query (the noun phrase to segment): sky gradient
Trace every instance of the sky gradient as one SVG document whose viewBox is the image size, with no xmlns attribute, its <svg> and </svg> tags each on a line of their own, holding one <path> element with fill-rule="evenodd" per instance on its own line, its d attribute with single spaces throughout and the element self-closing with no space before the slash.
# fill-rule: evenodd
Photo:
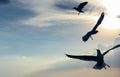
<svg viewBox="0 0 120 77">
<path fill-rule="evenodd" d="M 92 69 L 92 68 L 95 63 L 93 62 L 86 62 L 78 60 L 70 59 L 69 58 L 65 56 L 65 53 L 76 55 L 80 54 L 96 55 L 96 49 L 98 48 L 103 52 L 112 47 L 115 45 L 120 44 L 120 36 L 118 35 L 120 32 L 120 4 L 119 6 L 120 1 L 118 0 L 63 0 L 0 0 L 0 56 L 0 77 L 76 77 L 99 77 L 105 76 L 108 77 L 118 77 L 120 76 L 119 71 L 120 73 L 120 63 L 118 62 L 120 57 L 120 48 L 118 48 L 113 51 L 112 51 L 105 56 L 105 62 L 111 66 L 111 69 L 104 70 L 96 70 Z M 82 42 L 82 36 L 86 34 L 88 31 L 92 29 L 102 12 L 105 12 L 105 19 L 104 17 L 102 24 L 98 27 L 99 33 L 93 36 L 94 41 L 90 39 L 86 42 Z M 77 12 L 72 8 L 75 6 L 79 5 L 79 3 L 86 1 L 88 1 L 88 6 L 87 4 L 83 10 L 86 12 L 83 14 L 77 15 Z M 87 75 L 83 73 L 88 73 Z"/>
</svg>

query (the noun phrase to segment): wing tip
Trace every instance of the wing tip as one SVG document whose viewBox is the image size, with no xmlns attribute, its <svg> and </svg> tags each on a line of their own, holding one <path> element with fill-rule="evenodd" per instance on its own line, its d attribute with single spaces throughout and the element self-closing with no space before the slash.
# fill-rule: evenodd
<svg viewBox="0 0 120 77">
<path fill-rule="evenodd" d="M 85 4 L 89 3 L 86 1 L 82 3 L 87 3 Z"/>
<path fill-rule="evenodd" d="M 66 56 L 70 58 L 71 56 L 69 54 L 65 54 Z"/>
<path fill-rule="evenodd" d="M 68 57 L 70 55 L 66 54 L 64 54 Z"/>
<path fill-rule="evenodd" d="M 104 16 L 105 13 L 103 11 L 101 15 Z"/>
<path fill-rule="evenodd" d="M 86 4 L 85 5 L 89 3 L 87 1 L 82 3 Z"/>
</svg>

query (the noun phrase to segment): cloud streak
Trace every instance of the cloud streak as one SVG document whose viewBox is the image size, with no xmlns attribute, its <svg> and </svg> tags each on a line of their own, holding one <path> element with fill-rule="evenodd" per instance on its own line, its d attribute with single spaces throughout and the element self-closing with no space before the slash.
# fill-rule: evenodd
<svg viewBox="0 0 120 77">
<path fill-rule="evenodd" d="M 58 9 L 62 9 L 63 12 L 67 10 L 71 10 L 72 11 L 73 10 L 73 7 L 78 6 L 80 2 L 81 3 L 84 2 L 83 0 L 79 0 L 79 1 L 78 0 L 72 0 L 72 1 L 69 1 L 69 0 L 56 0 L 54 6 L 57 7 Z M 88 4 L 82 9 L 85 10 L 85 12 L 87 12 L 87 13 L 100 13 L 104 11 L 105 13 L 106 10 L 104 7 L 99 1 L 91 0 L 91 1 L 88 1 Z M 96 4 L 93 3 L 96 2 Z M 100 4 L 98 5 L 98 4 Z M 97 5 L 96 4 L 97 4 Z M 67 12 L 68 13 L 68 12 Z"/>
<path fill-rule="evenodd" d="M 59 77 L 63 76 L 64 77 L 73 77 L 74 76 L 79 77 L 83 76 L 86 77 L 90 76 L 95 77 L 99 75 L 100 76 L 106 76 L 115 77 L 113 76 L 118 77 L 119 75 L 119 71 L 120 69 L 119 68 L 115 69 L 117 68 L 113 68 L 110 70 L 111 69 L 104 70 L 106 69 L 101 70 L 97 71 L 99 70 L 95 70 L 91 68 L 88 68 L 91 66 L 88 64 L 83 64 L 81 61 L 80 63 L 73 61 L 75 62 L 71 61 L 66 61 L 66 64 L 65 62 L 61 62 L 64 63 L 62 65 L 58 63 L 56 64 L 58 65 L 54 65 L 50 68 L 43 70 L 34 72 L 28 75 L 27 77 L 41 77 L 39 76 L 44 77 L 50 77 L 48 76 L 57 77 L 55 76 Z M 83 67 L 86 66 L 88 67 Z"/>
</svg>

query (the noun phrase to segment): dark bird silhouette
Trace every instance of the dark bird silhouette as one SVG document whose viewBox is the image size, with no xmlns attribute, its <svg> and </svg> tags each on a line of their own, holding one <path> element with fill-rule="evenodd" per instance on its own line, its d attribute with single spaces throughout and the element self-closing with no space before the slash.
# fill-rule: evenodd
<svg viewBox="0 0 120 77">
<path fill-rule="evenodd" d="M 93 35 L 99 32 L 97 31 L 99 30 L 96 30 L 101 23 L 104 17 L 104 12 L 102 12 L 100 17 L 93 29 L 87 33 L 87 34 L 82 37 L 82 39 L 85 43 L 91 36 L 91 39 L 93 39 L 92 36 Z"/>
<path fill-rule="evenodd" d="M 103 68 L 107 69 L 106 68 L 107 65 L 110 69 L 110 66 L 104 62 L 104 55 L 105 55 L 110 51 L 118 47 L 120 47 L 120 44 L 117 45 L 112 48 L 108 50 L 102 54 L 98 48 L 97 51 L 97 56 L 93 56 L 85 55 L 78 55 L 80 56 L 74 55 L 70 55 L 66 54 L 67 57 L 71 58 L 78 59 L 86 61 L 93 61 L 97 62 L 96 65 L 93 66 L 94 69 L 99 69 L 99 70 Z"/>
<path fill-rule="evenodd" d="M 84 7 L 88 2 L 82 2 L 84 3 L 80 3 L 78 7 L 76 7 L 72 8 L 79 12 L 78 15 L 81 13 L 84 13 L 84 11 L 82 10 Z"/>
</svg>

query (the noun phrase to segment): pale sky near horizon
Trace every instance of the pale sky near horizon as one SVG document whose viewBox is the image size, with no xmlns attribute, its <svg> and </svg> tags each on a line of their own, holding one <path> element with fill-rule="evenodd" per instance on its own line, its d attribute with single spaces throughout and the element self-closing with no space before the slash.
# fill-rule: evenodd
<svg viewBox="0 0 120 77">
<path fill-rule="evenodd" d="M 120 44 L 120 36 L 118 35 L 120 32 L 120 1 L 118 0 L 0 0 L 0 56 L 0 77 L 76 77 L 89 77 L 87 76 L 94 77 L 100 77 L 104 76 L 109 77 L 119 77 L 120 75 L 119 73 L 120 69 L 120 63 L 118 62 L 120 54 L 120 48 L 114 50 L 107 54 L 105 58 L 105 62 L 111 66 L 111 69 L 104 70 L 94 70 L 92 67 L 96 64 L 93 62 L 86 62 L 78 60 L 70 59 L 65 56 L 65 53 L 76 55 L 80 55 L 84 54 L 91 55 L 96 55 L 96 49 L 99 48 L 103 52 L 112 47 L 115 45 Z M 86 43 L 82 41 L 82 36 L 86 34 L 87 32 L 91 30 L 96 23 L 102 12 L 105 12 L 105 18 L 104 18 L 102 23 L 98 28 L 99 33 L 95 35 L 93 35 L 93 40 L 89 39 Z M 78 12 L 73 9 L 74 6 L 78 6 L 79 4 L 80 3 L 85 1 L 88 1 L 88 3 L 84 8 L 85 13 L 83 14 L 77 15 Z M 84 73 L 88 73 L 89 74 L 84 74 Z"/>
</svg>

